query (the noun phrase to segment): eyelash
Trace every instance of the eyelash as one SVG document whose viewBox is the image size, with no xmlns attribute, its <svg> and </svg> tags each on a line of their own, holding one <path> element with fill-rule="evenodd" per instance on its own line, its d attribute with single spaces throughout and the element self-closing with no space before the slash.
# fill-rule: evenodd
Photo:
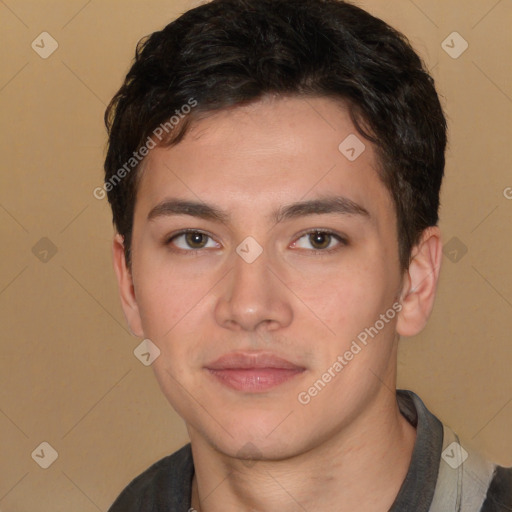
<svg viewBox="0 0 512 512">
<path fill-rule="evenodd" d="M 166 246 L 171 244 L 174 240 L 182 236 L 190 233 L 203 235 L 209 239 L 214 240 L 212 236 L 205 232 L 198 229 L 184 229 L 166 238 L 164 242 Z M 173 249 L 173 251 L 183 253 L 199 253 L 204 250 L 204 248 L 200 249 L 189 248 L 188 250 L 177 248 Z"/>
<path fill-rule="evenodd" d="M 326 249 L 302 249 L 311 255 L 321 254 L 322 255 L 329 254 L 338 250 L 343 246 L 349 245 L 347 239 L 343 236 L 335 232 L 328 229 L 316 228 L 305 231 L 299 234 L 297 238 L 294 240 L 293 244 L 297 243 L 302 237 L 312 234 L 318 233 L 330 236 L 340 242 L 334 248 Z M 189 233 L 194 233 L 203 235 L 212 240 L 214 240 L 212 236 L 205 232 L 197 229 L 184 229 L 166 238 L 163 245 L 169 246 L 176 239 Z M 194 249 L 195 248 L 185 249 L 176 248 L 172 251 L 182 253 L 190 253 L 197 254 L 202 252 L 206 248 Z"/>
<path fill-rule="evenodd" d="M 343 236 L 329 229 L 316 228 L 314 229 L 306 230 L 298 235 L 293 244 L 297 243 L 299 240 L 305 236 L 318 233 L 329 236 L 340 242 L 333 247 L 329 249 L 303 249 L 310 255 L 324 255 L 332 253 L 337 251 L 341 249 L 341 247 L 348 245 L 347 239 Z"/>
</svg>

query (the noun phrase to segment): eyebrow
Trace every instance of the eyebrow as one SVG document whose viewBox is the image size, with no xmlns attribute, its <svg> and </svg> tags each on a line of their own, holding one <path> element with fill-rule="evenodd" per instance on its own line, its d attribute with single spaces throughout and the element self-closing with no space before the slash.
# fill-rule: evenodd
<svg viewBox="0 0 512 512">
<path fill-rule="evenodd" d="M 230 219 L 228 214 L 213 206 L 200 202 L 190 201 L 175 199 L 166 199 L 152 208 L 148 215 L 148 221 L 161 217 L 176 215 L 187 215 L 222 223 L 225 223 Z"/>
<path fill-rule="evenodd" d="M 287 220 L 304 216 L 318 214 L 329 214 L 334 213 L 344 215 L 358 215 L 370 219 L 371 215 L 367 209 L 353 201 L 343 196 L 329 196 L 327 197 L 295 203 L 282 207 L 272 215 L 273 220 L 277 223 Z"/>
<path fill-rule="evenodd" d="M 298 202 L 286 205 L 279 208 L 270 214 L 270 219 L 276 223 L 309 215 L 324 214 L 356 215 L 370 219 L 371 215 L 367 209 L 348 198 L 341 196 L 328 196 L 328 197 Z M 201 202 L 190 201 L 175 199 L 165 199 L 150 210 L 148 217 L 148 221 L 161 217 L 177 215 L 187 215 L 221 223 L 226 223 L 231 219 L 229 214 L 211 205 Z"/>
</svg>

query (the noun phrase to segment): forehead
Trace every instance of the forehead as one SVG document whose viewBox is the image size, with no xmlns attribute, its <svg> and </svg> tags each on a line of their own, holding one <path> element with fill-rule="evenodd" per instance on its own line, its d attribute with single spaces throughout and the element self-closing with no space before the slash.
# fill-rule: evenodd
<svg viewBox="0 0 512 512">
<path fill-rule="evenodd" d="M 378 163 L 372 145 L 356 132 L 346 105 L 327 98 L 267 98 L 247 106 L 215 112 L 193 122 L 183 141 L 169 148 L 158 147 L 150 151 L 144 162 L 137 195 L 136 215 L 148 215 L 149 211 L 169 196 L 215 204 L 221 209 L 236 213 L 251 207 L 253 216 L 258 212 L 267 213 L 280 205 L 330 195 L 344 196 L 366 209 L 376 218 L 385 214 L 393 215 L 393 206 L 390 195 L 378 175 Z"/>
</svg>

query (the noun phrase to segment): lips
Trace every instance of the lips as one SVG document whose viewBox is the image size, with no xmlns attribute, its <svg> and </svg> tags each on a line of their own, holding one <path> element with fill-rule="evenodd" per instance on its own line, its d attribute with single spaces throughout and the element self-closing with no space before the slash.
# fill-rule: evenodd
<svg viewBox="0 0 512 512">
<path fill-rule="evenodd" d="M 214 378 L 222 384 L 239 391 L 252 392 L 260 392 L 268 390 L 282 384 L 305 371 L 306 369 L 271 353 L 232 353 L 224 355 L 205 367 Z"/>
<path fill-rule="evenodd" d="M 293 370 L 304 370 L 304 368 L 296 365 L 289 361 L 269 353 L 231 353 L 222 356 L 214 362 L 207 365 L 207 368 L 213 370 L 240 369 L 256 369 L 269 368 Z"/>
</svg>

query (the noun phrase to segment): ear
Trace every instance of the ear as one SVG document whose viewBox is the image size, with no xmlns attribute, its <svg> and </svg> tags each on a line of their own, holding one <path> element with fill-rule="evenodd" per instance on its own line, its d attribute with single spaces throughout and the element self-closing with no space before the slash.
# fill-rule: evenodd
<svg viewBox="0 0 512 512">
<path fill-rule="evenodd" d="M 135 336 L 144 337 L 140 315 L 135 293 L 131 271 L 127 268 L 124 249 L 124 239 L 120 234 L 116 234 L 113 240 L 112 251 L 114 269 L 117 277 L 121 303 L 125 318 L 131 331 Z"/>
<path fill-rule="evenodd" d="M 396 327 L 398 334 L 405 336 L 413 336 L 422 331 L 425 326 L 433 308 L 442 258 L 442 246 L 440 229 L 437 225 L 424 230 L 420 242 L 412 249 L 412 258 L 408 269 L 404 275 L 400 301 L 403 309 L 399 313 Z"/>
</svg>

